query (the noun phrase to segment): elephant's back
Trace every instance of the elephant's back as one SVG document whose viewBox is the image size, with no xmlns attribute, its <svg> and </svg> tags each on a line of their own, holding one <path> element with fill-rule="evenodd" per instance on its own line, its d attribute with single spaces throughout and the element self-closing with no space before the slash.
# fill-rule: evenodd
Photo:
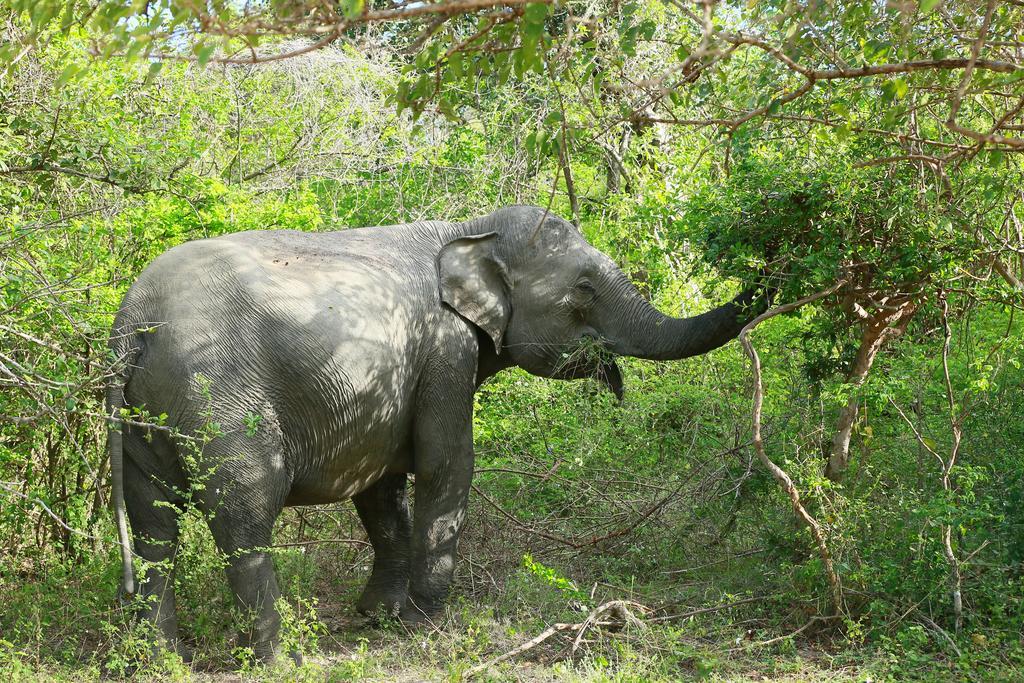
<svg viewBox="0 0 1024 683">
<path fill-rule="evenodd" d="M 156 259 L 143 273 L 125 298 L 114 333 L 141 329 L 142 351 L 128 392 L 131 403 L 169 414 L 169 423 L 186 429 L 200 422 L 195 403 L 198 392 L 207 391 L 227 422 L 236 422 L 269 406 L 279 417 L 289 451 L 321 452 L 325 458 L 360 443 L 386 451 L 392 447 L 405 419 L 396 413 L 401 396 L 411 393 L 415 383 L 414 362 L 419 352 L 418 340 L 428 336 L 430 321 L 418 314 L 416 298 L 437 297 L 437 286 L 428 281 L 433 269 L 432 259 L 409 252 L 385 229 L 360 229 L 340 233 L 250 232 L 181 244 Z M 351 425 L 367 425 L 377 423 L 372 435 Z"/>
<path fill-rule="evenodd" d="M 195 298 L 219 298 L 228 303 L 231 297 L 249 295 L 259 302 L 272 302 L 279 297 L 285 298 L 290 308 L 298 312 L 307 306 L 304 302 L 316 299 L 327 292 L 345 291 L 350 297 L 377 290 L 389 284 L 401 284 L 405 280 L 434 277 L 438 223 L 430 223 L 361 228 L 333 232 L 315 233 L 287 230 L 248 231 L 188 242 L 174 247 L 155 259 L 143 272 L 133 287 L 149 298 L 160 297 L 164 306 L 187 309 Z"/>
<path fill-rule="evenodd" d="M 158 256 L 140 275 L 122 303 L 122 316 L 159 322 L 206 321 L 214 325 L 243 322 L 261 314 L 311 323 L 322 312 L 370 298 L 382 302 L 394 295 L 393 290 L 413 287 L 412 279 L 427 277 L 433 265 L 425 258 L 400 245 L 402 226 L 391 228 L 365 228 L 328 233 L 309 233 L 282 230 L 250 231 L 183 243 Z"/>
</svg>

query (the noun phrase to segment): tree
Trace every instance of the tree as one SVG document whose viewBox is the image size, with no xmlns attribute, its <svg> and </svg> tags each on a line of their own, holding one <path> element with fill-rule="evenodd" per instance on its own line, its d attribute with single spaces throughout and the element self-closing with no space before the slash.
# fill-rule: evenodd
<svg viewBox="0 0 1024 683">
<path fill-rule="evenodd" d="M 815 513 L 849 504 L 851 450 L 871 442 L 867 413 L 876 392 L 871 369 L 928 344 L 946 359 L 956 351 L 950 331 L 980 307 L 1009 312 L 1005 345 L 1024 290 L 1021 153 L 1024 147 L 1024 8 L 1019 0 L 805 3 L 792 0 L 761 2 L 534 2 L 475 0 L 371 6 L 300 1 L 239 6 L 235 1 L 137 3 L 15 2 L 0 59 L 30 87 L 25 64 L 64 34 L 118 65 L 137 61 L 125 74 L 107 73 L 110 90 L 136 91 L 139 64 L 150 81 L 187 72 L 177 62 L 216 65 L 236 88 L 235 103 L 256 101 L 260 88 L 243 85 L 261 62 L 284 66 L 340 45 L 381 52 L 381 62 L 399 72 L 384 84 L 397 110 L 426 129 L 443 125 L 477 143 L 497 121 L 506 129 L 502 157 L 537 185 L 485 197 L 545 202 L 583 224 L 613 225 L 602 245 L 631 261 L 640 284 L 653 289 L 695 259 L 713 279 L 770 280 L 781 302 L 809 301 L 800 325 L 801 370 L 826 409 L 829 426 L 809 435 L 819 450 L 813 469 L 793 478 Z M 42 200 L 69 199 L 82 187 L 165 199 L 176 194 L 212 201 L 211 176 L 203 169 L 181 168 L 148 137 L 147 120 L 130 120 L 131 132 L 93 129 L 86 111 L 68 128 L 69 107 L 58 100 L 53 108 L 8 117 L 2 143 L 12 159 L 3 191 L 12 203 L 24 192 Z M 179 155 L 208 155 L 219 188 L 309 172 L 319 193 L 346 174 L 311 158 L 336 121 L 329 115 L 241 124 L 235 113 L 235 149 L 184 138 Z M 942 546 L 958 592 L 966 542 L 950 532 L 968 505 L 958 500 L 957 465 L 968 391 L 955 392 L 956 378 L 944 377 L 942 394 L 950 447 L 942 456 Z M 40 402 L 40 386 L 64 396 L 34 369 L 51 361 L 42 355 L 10 373 L 28 381 L 19 414 Z M 90 76 L 90 63 L 78 57 L 44 66 L 57 88 Z M 19 344 L 40 351 L 33 328 L 11 326 Z M 838 523 L 822 524 L 821 545 L 842 535 Z M 916 432 L 923 454 L 939 454 L 935 439 Z M 961 375 L 981 381 L 992 374 L 968 364 Z M 374 207 L 407 206 L 399 192 Z M 76 137 L 83 129 L 96 144 L 82 149 Z M 901 411 L 908 397 L 896 391 L 892 403 Z M 184 210 L 166 222 L 191 221 Z M 432 196 L 418 185 L 418 201 Z"/>
</svg>

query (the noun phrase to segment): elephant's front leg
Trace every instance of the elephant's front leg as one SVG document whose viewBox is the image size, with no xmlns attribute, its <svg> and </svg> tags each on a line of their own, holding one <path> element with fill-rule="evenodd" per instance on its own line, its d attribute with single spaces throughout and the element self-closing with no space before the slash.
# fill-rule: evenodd
<svg viewBox="0 0 1024 683">
<path fill-rule="evenodd" d="M 357 604 L 357 611 L 371 617 L 381 611 L 390 616 L 396 616 L 406 601 L 410 575 L 412 523 L 408 505 L 407 474 L 401 473 L 386 476 L 365 491 L 353 497 L 354 504 L 374 550 L 374 562 L 371 576 Z"/>
<path fill-rule="evenodd" d="M 472 388 L 453 397 L 450 386 L 445 397 L 431 399 L 418 411 L 415 444 L 415 501 L 411 577 L 408 600 L 401 612 L 402 620 L 415 623 L 434 618 L 442 611 L 453 576 L 458 541 L 466 514 L 467 503 L 473 475 Z"/>
</svg>

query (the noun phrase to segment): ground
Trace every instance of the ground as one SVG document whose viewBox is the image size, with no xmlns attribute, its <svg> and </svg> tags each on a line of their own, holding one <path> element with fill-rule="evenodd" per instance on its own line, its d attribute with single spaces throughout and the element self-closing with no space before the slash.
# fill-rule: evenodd
<svg viewBox="0 0 1024 683">
<path fill-rule="evenodd" d="M 332 519 L 330 528 L 316 527 L 314 516 L 291 515 L 282 519 L 275 559 L 284 595 L 282 643 L 304 654 L 304 666 L 284 662 L 268 669 L 257 667 L 234 644 L 238 621 L 216 551 L 201 519 L 185 519 L 185 541 L 178 565 L 180 631 L 195 655 L 190 667 L 173 655 L 154 655 L 145 629 L 130 626 L 116 598 L 118 564 L 115 549 L 33 576 L 9 576 L 13 583 L 0 586 L 5 612 L 0 617 L 0 681 L 84 681 L 125 678 L 130 671 L 139 680 L 220 682 L 233 681 L 654 681 L 856 681 L 1024 681 L 1024 657 L 1019 637 L 992 630 L 949 641 L 936 623 L 932 629 L 909 617 L 873 625 L 868 619 L 820 619 L 822 604 L 810 595 L 773 591 L 763 578 L 776 564 L 749 552 L 734 553 L 730 562 L 688 559 L 690 569 L 666 571 L 663 562 L 643 576 L 630 575 L 641 562 L 637 555 L 623 556 L 623 573 L 612 576 L 608 559 L 593 551 L 559 550 L 483 519 L 472 526 L 463 546 L 450 605 L 438 626 L 409 632 L 399 621 L 372 621 L 355 613 L 354 605 L 368 573 L 372 554 L 357 532 L 358 523 L 348 506 L 314 511 Z"/>
</svg>

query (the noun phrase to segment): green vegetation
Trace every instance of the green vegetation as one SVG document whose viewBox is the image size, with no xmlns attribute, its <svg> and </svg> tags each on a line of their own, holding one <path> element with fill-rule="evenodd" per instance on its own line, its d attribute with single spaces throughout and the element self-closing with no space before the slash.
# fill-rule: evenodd
<svg viewBox="0 0 1024 683">
<path fill-rule="evenodd" d="M 241 2 L 13 2 L 0 12 L 0 319 L 0 669 L 6 680 L 90 680 L 104 675 L 216 680 L 233 670 L 255 680 L 712 680 L 1018 680 L 1024 678 L 1024 178 L 1024 32 L 1024 8 L 1016 1 L 986 3 L 701 3 L 497 3 L 385 20 L 359 0 L 312 13 L 304 2 L 264 3 L 274 26 L 240 13 Z M 560 383 L 509 370 L 482 387 L 476 399 L 477 475 L 449 618 L 438 630 L 407 634 L 400 624 L 368 625 L 352 609 L 373 558 L 351 504 L 287 510 L 277 524 L 275 556 L 285 595 L 283 641 L 306 654 L 306 666 L 259 670 L 232 639 L 237 622 L 218 555 L 200 514 L 186 513 L 177 573 L 179 610 L 194 663 L 154 649 L 146 629 L 130 623 L 116 596 L 120 566 L 109 498 L 102 395 L 110 367 L 105 338 L 122 293 L 151 259 L 182 241 L 250 229 L 319 230 L 476 216 L 510 203 L 537 203 L 575 221 L 664 312 L 700 313 L 756 280 L 776 288 L 775 305 L 812 300 L 758 326 L 749 335 L 762 361 L 764 455 L 785 471 L 821 538 L 795 516 L 791 498 L 758 457 L 752 440 L 750 360 L 738 344 L 678 363 L 624 362 L 627 394 L 621 405 L 596 382 Z M 536 645 L 477 671 L 558 624 L 565 626 Z M 331 42 L 305 51 L 318 26 L 337 26 Z M 160 425 L 164 417 L 141 411 L 124 419 Z"/>
</svg>

